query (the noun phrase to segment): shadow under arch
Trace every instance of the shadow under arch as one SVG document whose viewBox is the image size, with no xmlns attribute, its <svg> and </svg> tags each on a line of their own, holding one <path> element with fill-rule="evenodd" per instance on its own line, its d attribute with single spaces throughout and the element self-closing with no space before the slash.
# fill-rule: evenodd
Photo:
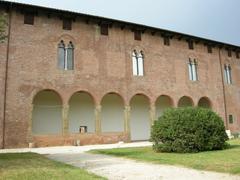
<svg viewBox="0 0 240 180">
<path fill-rule="evenodd" d="M 198 107 L 206 108 L 211 109 L 212 109 L 212 102 L 211 101 L 208 97 L 204 96 L 205 97 L 201 97 L 198 102 Z"/>
<path fill-rule="evenodd" d="M 170 108 L 174 106 L 174 102 L 172 98 L 170 96 L 163 94 L 165 95 L 161 95 L 156 99 L 155 103 L 156 111 L 156 118 L 160 117 L 164 111 L 165 110 L 168 108 Z"/>
<path fill-rule="evenodd" d="M 178 103 L 178 107 L 193 107 L 194 105 L 194 103 L 191 97 L 187 96 L 183 96 L 179 99 Z"/>
</svg>

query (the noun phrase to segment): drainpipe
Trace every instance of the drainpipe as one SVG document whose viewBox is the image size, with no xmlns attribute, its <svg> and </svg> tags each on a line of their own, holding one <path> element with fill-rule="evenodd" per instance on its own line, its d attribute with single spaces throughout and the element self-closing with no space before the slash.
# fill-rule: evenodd
<svg viewBox="0 0 240 180">
<path fill-rule="evenodd" d="M 227 113 L 226 98 L 225 85 L 224 81 L 223 68 L 222 64 L 221 51 L 219 47 L 219 55 L 220 67 L 222 80 L 223 92 L 224 106 L 225 116 L 225 120 L 226 128 L 227 130 L 229 126 L 228 123 L 228 118 Z"/>
<path fill-rule="evenodd" d="M 10 41 L 11 26 L 12 16 L 12 3 L 11 1 L 9 8 L 9 14 L 8 25 L 8 29 L 7 46 L 7 53 L 6 57 L 5 74 L 5 79 L 4 98 L 3 115 L 3 124 L 2 145 L 2 149 L 6 148 L 5 147 L 5 132 L 6 116 L 6 103 L 7 93 L 8 77 L 9 58 Z"/>
</svg>

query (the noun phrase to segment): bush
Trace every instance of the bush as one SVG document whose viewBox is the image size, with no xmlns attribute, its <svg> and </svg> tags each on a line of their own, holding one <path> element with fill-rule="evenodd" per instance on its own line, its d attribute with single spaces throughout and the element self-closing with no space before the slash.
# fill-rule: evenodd
<svg viewBox="0 0 240 180">
<path fill-rule="evenodd" d="M 180 152 L 178 153 L 196 152 L 214 150 L 219 150 L 224 149 L 227 145 L 226 140 L 228 140 L 224 125 L 222 118 L 212 111 L 208 109 L 200 108 L 192 108 L 181 108 L 169 109 L 165 111 L 161 117 L 156 121 L 152 127 L 151 135 L 151 139 L 153 142 L 153 149 L 158 152 Z"/>
</svg>

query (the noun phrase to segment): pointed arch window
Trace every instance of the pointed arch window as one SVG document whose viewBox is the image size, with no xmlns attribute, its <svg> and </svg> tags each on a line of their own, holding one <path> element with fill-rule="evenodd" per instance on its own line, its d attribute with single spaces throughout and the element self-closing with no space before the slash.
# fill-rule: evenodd
<svg viewBox="0 0 240 180">
<path fill-rule="evenodd" d="M 192 81 L 197 81 L 198 80 L 197 71 L 197 62 L 194 58 L 194 60 L 189 59 L 188 67 L 189 73 L 189 79 Z"/>
<path fill-rule="evenodd" d="M 73 70 L 74 68 L 74 46 L 72 42 L 70 41 L 68 45 L 66 46 L 64 43 L 64 41 L 61 41 L 58 45 L 58 67 L 63 70 Z"/>
<path fill-rule="evenodd" d="M 229 65 L 224 65 L 224 72 L 225 80 L 227 84 L 232 84 L 232 79 L 231 66 Z"/>
<path fill-rule="evenodd" d="M 139 51 L 141 52 L 139 54 L 135 49 L 132 54 L 132 61 L 133 75 L 136 76 L 143 76 L 144 74 L 144 56 L 143 51 Z"/>
</svg>

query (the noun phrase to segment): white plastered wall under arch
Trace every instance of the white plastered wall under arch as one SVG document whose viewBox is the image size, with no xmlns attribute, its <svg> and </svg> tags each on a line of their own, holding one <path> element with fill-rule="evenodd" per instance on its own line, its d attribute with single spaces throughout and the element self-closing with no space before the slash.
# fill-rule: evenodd
<svg viewBox="0 0 240 180">
<path fill-rule="evenodd" d="M 80 126 L 87 126 L 87 132 L 90 133 L 94 133 L 95 131 L 95 110 L 94 103 L 92 98 L 88 93 L 80 92 L 79 93 L 75 93 L 71 98 L 69 102 L 69 117 L 68 115 L 69 123 L 69 132 L 72 133 L 79 133 L 79 130 Z"/>
<path fill-rule="evenodd" d="M 42 91 L 37 94 L 34 99 L 33 103 L 32 124 L 32 133 L 38 135 L 59 134 L 62 132 L 62 106 L 60 98 L 55 92 L 51 91 Z"/>
<path fill-rule="evenodd" d="M 142 95 L 137 95 L 133 97 L 130 104 L 131 108 L 130 117 L 130 127 L 131 139 L 132 141 L 145 140 L 149 140 L 150 138 L 150 118 L 149 107 L 149 103 L 146 97 Z"/>
<path fill-rule="evenodd" d="M 120 96 L 119 96 L 115 94 L 107 94 L 103 99 L 101 105 L 102 105 L 101 118 L 101 126 L 102 132 L 123 132 L 124 130 L 124 105 L 123 101 Z"/>
</svg>

